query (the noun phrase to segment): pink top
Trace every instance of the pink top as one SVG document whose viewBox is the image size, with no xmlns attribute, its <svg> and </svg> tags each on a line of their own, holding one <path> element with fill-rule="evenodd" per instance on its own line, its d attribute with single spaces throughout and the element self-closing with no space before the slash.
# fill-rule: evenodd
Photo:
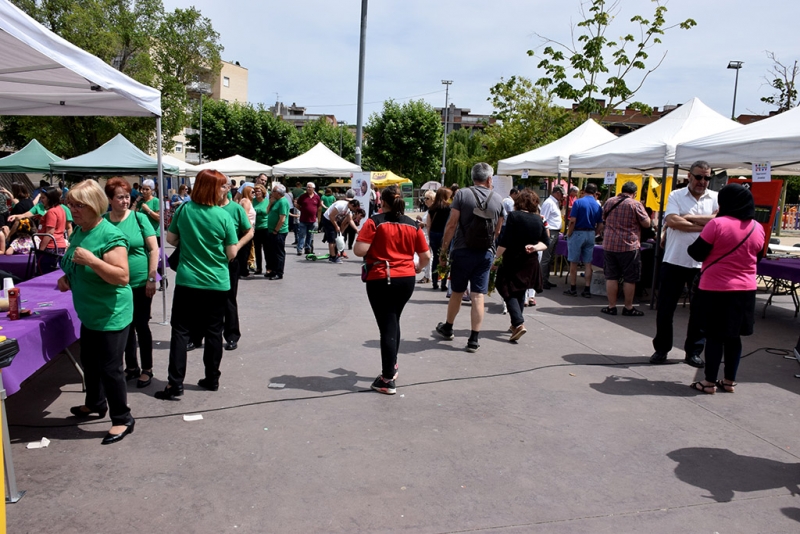
<svg viewBox="0 0 800 534">
<path fill-rule="evenodd" d="M 714 218 L 706 225 L 700 235 L 703 240 L 713 245 L 713 249 L 702 265 L 712 265 L 703 271 L 699 286 L 701 290 L 716 291 L 751 291 L 757 288 L 756 272 L 757 254 L 763 249 L 765 240 L 765 233 L 762 225 L 754 221 L 744 221 L 728 216 Z M 754 223 L 755 229 L 748 239 L 732 253 L 713 265 L 710 264 L 730 251 L 744 239 L 750 231 Z"/>
</svg>

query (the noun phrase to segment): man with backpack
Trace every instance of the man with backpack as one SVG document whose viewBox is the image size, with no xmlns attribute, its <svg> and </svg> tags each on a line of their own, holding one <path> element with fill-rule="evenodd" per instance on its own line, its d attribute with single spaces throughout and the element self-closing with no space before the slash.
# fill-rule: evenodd
<svg viewBox="0 0 800 534">
<path fill-rule="evenodd" d="M 451 207 L 451 211 L 444 233 L 440 258 L 440 263 L 445 266 L 450 259 L 451 296 L 448 305 L 446 322 L 439 323 L 436 328 L 437 333 L 447 340 L 454 339 L 453 324 L 461 306 L 462 297 L 469 283 L 472 301 L 471 318 L 471 330 L 466 349 L 469 352 L 476 352 L 479 347 L 478 338 L 484 314 L 484 298 L 488 291 L 489 272 L 494 261 L 495 241 L 502 227 L 504 212 L 501 197 L 492 191 L 492 167 L 485 163 L 478 163 L 472 169 L 473 187 L 459 189 L 455 195 Z"/>
</svg>

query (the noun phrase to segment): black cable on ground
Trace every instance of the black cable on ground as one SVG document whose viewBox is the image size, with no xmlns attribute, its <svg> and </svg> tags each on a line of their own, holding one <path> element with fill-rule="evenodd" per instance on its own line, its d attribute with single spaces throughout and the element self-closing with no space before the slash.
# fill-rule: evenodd
<svg viewBox="0 0 800 534">
<path fill-rule="evenodd" d="M 493 374 L 459 377 L 403 384 L 403 389 L 434 384 L 494 378 L 518 375 L 551 368 L 583 366 L 614 367 L 620 366 L 625 367 L 652 366 L 649 360 L 638 362 L 579 363 L 563 363 L 546 365 L 532 368 Z M 371 392 L 371 389 L 358 389 L 360 390 L 280 399 L 271 399 L 202 410 L 202 413 L 210 413 L 248 407 L 290 402 L 326 399 L 348 395 Z M 90 419 L 67 424 L 33 425 L 9 423 L 8 427 L 29 428 L 63 428 L 76 427 L 85 425 L 108 424 L 106 420 L 94 420 Z M 767 347 L 761 347 L 741 356 L 741 360 L 763 350 L 767 354 L 783 356 L 794 354 L 791 350 Z M 197 411 L 145 416 L 137 416 L 136 420 L 152 420 L 194 413 Z M 661 365 L 673 365 L 683 363 L 681 360 L 674 360 Z"/>
</svg>

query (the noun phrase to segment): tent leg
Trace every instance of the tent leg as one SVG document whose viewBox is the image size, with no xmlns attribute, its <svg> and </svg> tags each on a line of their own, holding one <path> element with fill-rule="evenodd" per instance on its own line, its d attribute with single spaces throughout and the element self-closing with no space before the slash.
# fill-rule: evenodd
<svg viewBox="0 0 800 534">
<path fill-rule="evenodd" d="M 166 242 L 165 237 L 164 221 L 165 203 L 163 200 L 165 194 L 162 155 L 163 155 L 161 118 L 159 116 L 156 121 L 157 127 L 157 151 L 158 173 L 159 193 L 162 197 L 159 201 L 159 213 L 160 217 L 159 226 L 159 231 L 161 246 L 159 249 L 159 264 L 161 268 L 162 284 L 162 308 L 163 320 L 162 324 L 167 324 L 166 312 L 167 288 L 167 278 L 165 246 Z"/>
</svg>

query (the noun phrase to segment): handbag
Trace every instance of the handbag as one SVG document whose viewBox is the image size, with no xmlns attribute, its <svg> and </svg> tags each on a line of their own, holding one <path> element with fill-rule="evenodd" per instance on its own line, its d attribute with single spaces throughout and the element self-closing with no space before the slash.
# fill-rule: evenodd
<svg viewBox="0 0 800 534">
<path fill-rule="evenodd" d="M 167 258 L 167 264 L 173 271 L 177 271 L 179 265 L 180 259 L 180 242 L 175 248 L 173 252 Z M 181 211 L 185 204 L 181 204 L 175 212 L 173 216 L 173 222 L 177 217 Z"/>
<path fill-rule="evenodd" d="M 729 251 L 707 265 L 704 265 L 700 272 L 696 275 L 693 281 L 691 291 L 692 295 L 697 294 L 702 274 L 709 268 L 738 249 L 742 245 L 747 241 L 754 231 L 757 223 L 753 220 L 753 224 L 749 233 L 745 237 L 745 238 Z"/>
</svg>

